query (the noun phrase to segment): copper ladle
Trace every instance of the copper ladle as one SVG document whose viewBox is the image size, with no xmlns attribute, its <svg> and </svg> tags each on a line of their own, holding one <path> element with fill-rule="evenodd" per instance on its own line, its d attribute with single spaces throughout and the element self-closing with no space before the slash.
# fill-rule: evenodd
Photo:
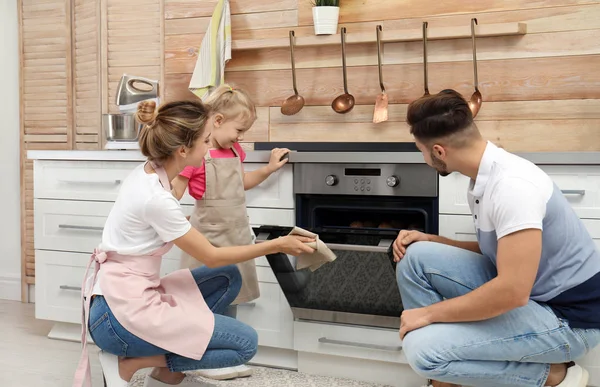
<svg viewBox="0 0 600 387">
<path fill-rule="evenodd" d="M 471 18 L 471 30 L 473 53 L 474 77 L 474 86 L 475 90 L 470 99 L 468 103 L 470 109 L 472 113 L 473 118 L 475 118 L 479 111 L 481 107 L 482 103 L 482 95 L 478 88 L 478 78 L 477 67 L 476 50 L 475 27 L 478 23 L 476 18 Z"/>
<path fill-rule="evenodd" d="M 424 61 L 423 59 L 424 67 L 424 97 L 430 95 L 430 93 L 428 87 L 428 74 L 427 53 L 427 34 L 428 22 L 423 22 L 423 53 Z"/>
<path fill-rule="evenodd" d="M 287 98 L 283 103 L 281 107 L 281 113 L 285 115 L 292 115 L 296 114 L 304 107 L 305 101 L 303 97 L 298 94 L 296 83 L 295 58 L 294 57 L 294 41 L 295 35 L 294 31 L 290 31 L 289 34 L 290 41 L 291 63 L 292 70 L 293 88 L 295 94 Z"/>
<path fill-rule="evenodd" d="M 338 113 L 342 114 L 350 112 L 353 108 L 355 104 L 355 99 L 352 95 L 348 93 L 347 86 L 346 61 L 345 43 L 346 27 L 342 27 L 341 30 L 342 56 L 343 77 L 344 85 L 344 91 L 345 93 L 335 98 L 331 105 L 333 110 Z"/>
</svg>

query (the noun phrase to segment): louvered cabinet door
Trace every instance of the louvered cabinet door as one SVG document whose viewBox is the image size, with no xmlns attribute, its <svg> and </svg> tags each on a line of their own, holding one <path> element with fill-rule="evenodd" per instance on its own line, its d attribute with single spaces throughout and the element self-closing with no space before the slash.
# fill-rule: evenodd
<svg viewBox="0 0 600 387">
<path fill-rule="evenodd" d="M 74 111 L 75 139 L 74 148 L 79 149 L 99 149 L 102 145 L 101 112 L 101 84 L 102 80 L 100 51 L 101 5 L 100 0 L 72 0 L 74 4 L 74 24 L 72 29 L 73 43 L 73 63 Z"/>
<path fill-rule="evenodd" d="M 162 66 L 162 17 L 160 0 L 100 0 L 106 3 L 106 19 L 104 20 L 102 41 L 107 43 L 103 50 L 105 65 L 103 70 L 107 73 L 108 85 L 107 100 L 103 101 L 107 106 L 106 112 L 115 113 L 119 111 L 115 103 L 117 86 L 121 77 L 124 73 L 157 80 L 161 80 Z"/>
</svg>

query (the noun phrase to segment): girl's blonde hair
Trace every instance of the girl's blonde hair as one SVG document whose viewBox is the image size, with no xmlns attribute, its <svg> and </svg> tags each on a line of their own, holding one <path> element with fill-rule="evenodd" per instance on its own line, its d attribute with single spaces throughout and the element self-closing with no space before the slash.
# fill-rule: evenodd
<svg viewBox="0 0 600 387">
<path fill-rule="evenodd" d="M 204 103 L 210 106 L 212 113 L 218 113 L 223 115 L 225 120 L 235 119 L 239 117 L 245 123 L 248 128 L 253 124 L 256 119 L 256 108 L 254 103 L 248 94 L 243 89 L 234 88 L 227 84 L 222 84 L 211 91 L 204 100 Z"/>
<path fill-rule="evenodd" d="M 150 160 L 160 164 L 171 157 L 182 146 L 192 149 L 196 141 L 204 132 L 206 122 L 210 114 L 210 107 L 205 105 L 199 99 L 189 101 L 180 101 L 172 102 L 162 105 L 156 110 L 156 101 L 143 101 L 138 104 L 136 115 L 136 119 L 143 124 L 138 140 L 142 154 Z"/>
</svg>

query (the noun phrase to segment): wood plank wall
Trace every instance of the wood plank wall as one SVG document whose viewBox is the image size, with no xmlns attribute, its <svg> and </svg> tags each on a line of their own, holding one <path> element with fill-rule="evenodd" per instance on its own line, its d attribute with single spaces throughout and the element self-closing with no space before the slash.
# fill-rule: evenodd
<svg viewBox="0 0 600 387">
<path fill-rule="evenodd" d="M 485 101 L 476 121 L 484 135 L 511 151 L 600 151 L 600 71 L 600 3 L 592 0 L 544 0 L 533 2 L 525 0 L 461 2 L 378 0 L 344 0 L 341 7 L 340 26 L 346 26 L 348 32 L 375 32 L 375 25 L 382 24 L 384 29 L 420 29 L 422 21 L 428 20 L 430 28 L 469 25 L 471 17 L 478 17 L 479 24 L 509 22 L 527 22 L 528 33 L 523 36 L 480 38 L 477 43 L 480 90 Z M 262 121 L 268 123 L 267 131 L 255 136 L 260 140 L 283 141 L 411 141 L 405 121 L 406 104 L 423 94 L 422 42 L 384 44 L 384 80 L 391 102 L 389 123 L 371 124 L 373 105 L 379 91 L 375 43 L 347 46 L 349 87 L 359 106 L 346 115 L 335 114 L 330 107 L 331 101 L 342 92 L 341 47 L 305 47 L 296 49 L 298 86 L 308 105 L 298 114 L 290 117 L 281 115 L 279 108 L 283 100 L 292 94 L 289 50 L 285 48 L 233 52 L 233 58 L 226 68 L 226 80 L 249 91 L 261 108 Z M 198 50 L 216 1 L 165 0 L 165 90 L 167 99 L 192 98 L 187 88 L 196 60 Z M 233 39 L 286 38 L 291 28 L 300 36 L 313 35 L 311 7 L 309 0 L 288 0 L 262 4 L 249 0 L 231 0 Z M 429 41 L 429 89 L 434 93 L 446 88 L 454 88 L 468 97 L 473 91 L 471 39 Z"/>
</svg>

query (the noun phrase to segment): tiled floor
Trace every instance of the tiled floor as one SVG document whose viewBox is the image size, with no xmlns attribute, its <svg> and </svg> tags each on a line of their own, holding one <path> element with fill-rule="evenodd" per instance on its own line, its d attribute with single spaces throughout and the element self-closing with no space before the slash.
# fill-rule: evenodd
<svg viewBox="0 0 600 387">
<path fill-rule="evenodd" d="M 35 319 L 34 305 L 0 300 L 0 387 L 71 387 L 73 373 L 80 355 L 80 343 L 51 340 L 46 337 L 51 327 L 52 323 Z M 205 386 L 274 387 L 302 386 L 307 387 L 319 386 L 336 387 L 377 387 L 375 385 L 362 382 L 301 374 L 296 372 L 256 367 L 253 377 L 224 382 L 212 381 Z M 96 355 L 97 349 L 92 345 L 90 352 L 94 387 L 103 385 L 100 368 Z M 143 383 L 143 375 L 137 375 L 131 383 L 132 387 L 141 387 Z"/>
</svg>

